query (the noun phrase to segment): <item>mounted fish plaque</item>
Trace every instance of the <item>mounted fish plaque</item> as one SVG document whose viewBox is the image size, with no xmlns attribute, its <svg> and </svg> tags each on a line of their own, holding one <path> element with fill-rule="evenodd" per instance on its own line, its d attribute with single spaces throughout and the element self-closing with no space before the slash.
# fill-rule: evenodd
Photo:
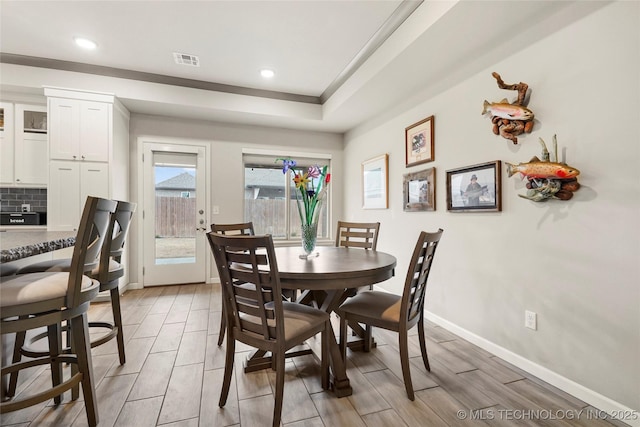
<svg viewBox="0 0 640 427">
<path fill-rule="evenodd" d="M 542 146 L 542 160 L 535 156 L 527 163 L 512 164 L 505 162 L 507 166 L 507 172 L 510 177 L 519 172 L 528 181 L 526 185 L 527 189 L 527 194 L 518 196 L 537 202 L 545 201 L 549 199 L 570 200 L 573 196 L 573 192 L 577 191 L 580 187 L 576 177 L 581 173 L 578 169 L 557 161 L 557 142 L 556 135 L 553 136 L 554 152 L 554 161 L 550 161 L 550 156 L 545 143 L 541 138 L 539 139 Z"/>
<path fill-rule="evenodd" d="M 534 113 L 524 106 L 525 97 L 528 89 L 528 84 L 521 82 L 517 84 L 506 85 L 498 73 L 494 72 L 491 74 L 497 81 L 498 86 L 502 89 L 511 90 L 516 90 L 518 94 L 517 100 L 513 103 L 509 103 L 506 98 L 498 102 L 491 103 L 485 100 L 484 102 L 482 114 L 490 113 L 493 126 L 493 133 L 501 136 L 512 141 L 516 145 L 518 142 L 517 136 L 524 132 L 531 133 L 533 126 Z"/>
</svg>

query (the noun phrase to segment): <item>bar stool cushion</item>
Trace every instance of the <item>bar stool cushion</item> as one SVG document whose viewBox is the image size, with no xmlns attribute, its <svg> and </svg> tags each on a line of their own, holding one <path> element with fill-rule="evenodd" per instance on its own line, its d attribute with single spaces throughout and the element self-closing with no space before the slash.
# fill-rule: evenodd
<svg viewBox="0 0 640 427">
<path fill-rule="evenodd" d="M 69 273 L 59 272 L 46 272 L 44 273 L 35 273 L 28 275 L 17 275 L 8 279 L 2 283 L 2 298 L 0 301 L 0 307 L 4 310 L 11 307 L 16 308 L 21 305 L 27 305 L 35 303 L 42 303 L 47 302 L 45 308 L 49 307 L 53 310 L 59 310 L 67 296 L 69 277 Z M 81 289 L 84 291 L 99 284 L 98 282 L 84 275 L 82 279 Z"/>
<path fill-rule="evenodd" d="M 51 260 L 30 264 L 18 270 L 16 274 L 18 275 L 45 272 L 68 272 L 70 268 L 71 259 L 60 259 L 56 260 Z M 122 265 L 113 259 L 109 259 L 109 280 L 121 277 L 124 273 L 124 269 Z M 98 278 L 99 270 L 99 265 L 88 274 L 92 278 Z"/>
<path fill-rule="evenodd" d="M 6 264 L 0 264 L 0 277 L 5 277 L 15 275 L 18 270 L 18 268 L 14 266 Z"/>
</svg>

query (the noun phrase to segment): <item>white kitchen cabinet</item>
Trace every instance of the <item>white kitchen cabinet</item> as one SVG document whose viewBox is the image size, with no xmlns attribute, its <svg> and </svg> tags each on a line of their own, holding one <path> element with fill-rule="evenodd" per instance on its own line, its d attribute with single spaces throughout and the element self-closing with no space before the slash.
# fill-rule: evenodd
<svg viewBox="0 0 640 427">
<path fill-rule="evenodd" d="M 13 184 L 14 180 L 14 128 L 13 103 L 0 103 L 0 184 Z"/>
<path fill-rule="evenodd" d="M 61 161 L 51 160 L 50 165 L 49 187 L 48 194 L 48 221 L 49 229 L 64 230 L 76 230 L 80 220 L 81 210 L 84 206 L 87 196 L 109 198 L 110 193 L 109 182 L 109 167 L 107 163 L 91 162 Z"/>
<path fill-rule="evenodd" d="M 48 181 L 48 173 L 47 116 L 47 108 L 44 106 L 38 106 L 19 104 L 15 104 L 15 150 L 14 155 L 15 161 L 14 178 L 16 185 L 35 184 L 46 186 Z"/>
<path fill-rule="evenodd" d="M 113 94 L 98 93 L 76 90 L 45 87 L 48 107 L 49 129 L 49 177 L 47 211 L 47 223 L 49 231 L 76 230 L 87 195 L 120 200 L 129 200 L 129 113 Z"/>
<path fill-rule="evenodd" d="M 73 99 L 49 97 L 48 102 L 51 130 L 49 138 L 50 144 L 50 159 L 109 162 L 110 129 L 112 120 L 111 115 L 112 111 L 110 103 Z"/>
<path fill-rule="evenodd" d="M 48 178 L 47 112 L 46 106 L 6 103 L 0 103 L 0 109 L 2 117 L 2 124 L 0 134 L 0 181 L 3 185 L 12 186 L 46 186 Z"/>
</svg>

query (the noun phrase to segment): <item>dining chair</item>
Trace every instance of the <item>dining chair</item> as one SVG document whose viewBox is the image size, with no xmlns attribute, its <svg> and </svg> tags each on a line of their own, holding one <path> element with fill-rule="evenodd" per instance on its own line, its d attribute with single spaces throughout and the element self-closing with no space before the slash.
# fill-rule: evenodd
<svg viewBox="0 0 640 427">
<path fill-rule="evenodd" d="M 43 272 L 17 275 L 2 281 L 2 291 L 0 295 L 1 331 L 3 335 L 23 332 L 43 327 L 48 329 L 49 351 L 43 356 L 2 366 L 1 375 L 6 375 L 29 367 L 50 364 L 53 388 L 27 396 L 0 402 L 0 413 L 4 413 L 19 410 L 53 398 L 55 404 L 61 404 L 62 393 L 81 384 L 88 424 L 95 427 L 99 422 L 88 328 L 87 313 L 91 301 L 99 292 L 99 282 L 84 274 L 84 266 L 88 258 L 95 257 L 96 261 L 107 235 L 111 216 L 117 205 L 115 201 L 87 196 L 77 234 L 69 272 Z M 65 321 L 69 323 L 72 337 L 70 353 L 63 351 L 60 336 L 60 324 Z M 65 363 L 72 363 L 71 377 L 63 381 L 62 369 Z"/>
<path fill-rule="evenodd" d="M 95 321 L 89 322 L 89 328 L 103 328 L 109 331 L 91 341 L 91 348 L 101 345 L 116 337 L 120 364 L 125 364 L 126 360 L 120 301 L 119 281 L 125 274 L 125 268 L 122 261 L 126 239 L 137 204 L 121 201 L 117 201 L 116 209 L 109 222 L 107 233 L 101 248 L 91 247 L 91 256 L 86 257 L 84 268 L 84 273 L 100 283 L 99 292 L 109 291 L 113 318 L 113 322 L 104 321 L 100 322 Z M 18 275 L 45 272 L 66 272 L 70 271 L 72 259 L 58 259 L 45 261 L 28 265 L 18 270 Z M 39 357 L 47 354 L 24 346 L 25 340 L 25 331 L 16 335 L 13 357 L 13 363 L 18 362 L 22 355 L 33 357 Z M 17 383 L 17 371 L 11 375 L 7 394 L 13 396 Z M 31 340 L 30 344 L 46 337 L 46 332 L 34 336 Z"/>
<path fill-rule="evenodd" d="M 365 291 L 360 293 L 344 302 L 338 309 L 340 317 L 340 348 L 344 360 L 346 360 L 347 334 L 347 321 L 354 321 L 396 332 L 399 336 L 399 348 L 403 377 L 408 398 L 413 401 L 415 398 L 410 373 L 408 351 L 408 331 L 418 323 L 418 333 L 422 358 L 426 370 L 430 371 L 424 331 L 424 304 L 427 281 L 437 247 L 444 230 L 440 229 L 436 232 L 421 232 L 415 247 L 408 269 L 403 291 L 401 296 L 385 292 L 375 291 Z"/>
<path fill-rule="evenodd" d="M 356 247 L 373 250 L 376 250 L 378 237 L 380 226 L 379 222 L 366 223 L 364 222 L 354 222 L 338 221 L 337 226 L 336 240 L 335 247 Z"/>
<path fill-rule="evenodd" d="M 282 300 L 282 291 L 272 237 L 268 235 L 262 236 L 226 236 L 211 232 L 207 234 L 219 271 L 223 288 L 223 296 L 228 327 L 224 377 L 219 403 L 220 408 L 225 406 L 229 391 L 234 364 L 235 342 L 238 341 L 272 354 L 272 366 L 276 372 L 275 399 L 272 425 L 276 427 L 280 424 L 283 400 L 285 361 L 285 352 L 321 332 L 321 381 L 323 389 L 329 389 L 329 334 L 333 334 L 328 313 L 312 307 Z M 247 282 L 254 286 L 246 287 Z"/>
<path fill-rule="evenodd" d="M 245 223 L 221 224 L 211 224 L 211 231 L 217 233 L 224 235 L 255 235 L 253 224 L 252 222 L 247 222 Z M 224 339 L 226 327 L 226 321 L 224 313 L 224 303 L 221 308 L 222 312 L 221 317 L 219 334 L 218 339 L 218 346 L 222 345 Z"/>
<path fill-rule="evenodd" d="M 337 226 L 335 247 L 360 248 L 367 250 L 376 250 L 380 226 L 380 222 L 358 222 L 338 221 Z M 363 330 L 356 324 L 352 324 L 355 333 L 363 336 L 364 350 L 369 351 L 372 344 L 372 336 L 370 326 Z M 360 289 L 373 289 L 373 285 L 371 284 L 358 289 L 349 289 L 344 295 L 342 302 L 348 298 L 355 296 Z"/>
</svg>

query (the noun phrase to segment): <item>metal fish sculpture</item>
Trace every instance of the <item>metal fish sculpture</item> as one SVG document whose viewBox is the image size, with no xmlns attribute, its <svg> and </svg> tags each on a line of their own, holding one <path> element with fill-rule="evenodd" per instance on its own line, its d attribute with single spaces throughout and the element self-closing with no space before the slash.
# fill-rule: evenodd
<svg viewBox="0 0 640 427">
<path fill-rule="evenodd" d="M 528 178 L 568 179 L 576 177 L 580 174 L 579 170 L 563 163 L 550 162 L 546 161 L 540 161 L 536 156 L 529 162 L 516 165 L 506 162 L 508 176 L 510 177 L 517 173 L 519 173 Z"/>
<path fill-rule="evenodd" d="M 531 121 L 534 117 L 534 113 L 527 108 L 519 105 L 510 104 L 506 98 L 496 103 L 490 103 L 486 100 L 484 101 L 482 114 L 490 113 L 493 116 L 511 120 Z"/>
</svg>

